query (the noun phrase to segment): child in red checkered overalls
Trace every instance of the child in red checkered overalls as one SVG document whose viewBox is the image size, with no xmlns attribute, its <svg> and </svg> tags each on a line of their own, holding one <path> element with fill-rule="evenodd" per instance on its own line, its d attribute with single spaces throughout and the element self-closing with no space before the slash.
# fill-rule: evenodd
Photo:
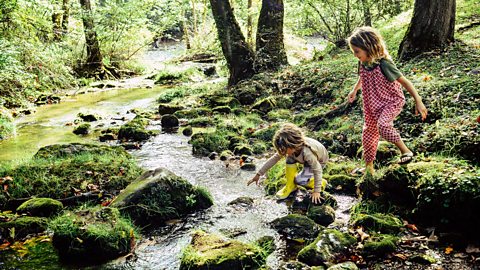
<svg viewBox="0 0 480 270">
<path fill-rule="evenodd" d="M 419 112 L 423 121 L 427 115 L 427 110 L 423 103 L 421 98 L 410 81 L 403 76 L 401 72 L 397 69 L 391 60 L 382 37 L 376 30 L 370 27 L 360 27 L 348 39 L 349 45 L 355 57 L 359 58 L 359 78 L 353 89 L 348 95 L 349 102 L 354 102 L 358 89 L 362 88 L 363 102 L 364 123 L 362 136 L 363 154 L 366 164 L 367 171 L 373 174 L 374 170 L 373 163 L 376 155 L 379 138 L 381 136 L 386 140 L 395 144 L 400 150 L 402 154 L 398 162 L 400 164 L 404 164 L 410 162 L 413 157 L 413 153 L 407 147 L 402 140 L 398 132 L 393 126 L 393 121 L 397 115 L 399 115 L 405 102 L 405 98 L 402 90 L 402 86 L 411 94 L 415 101 L 415 110 L 416 116 Z"/>
</svg>

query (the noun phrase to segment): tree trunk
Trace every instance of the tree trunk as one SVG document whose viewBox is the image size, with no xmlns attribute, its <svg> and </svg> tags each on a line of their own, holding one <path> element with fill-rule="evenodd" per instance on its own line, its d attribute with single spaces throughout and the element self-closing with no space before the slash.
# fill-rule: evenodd
<svg viewBox="0 0 480 270">
<path fill-rule="evenodd" d="M 228 86 L 236 85 L 239 81 L 250 78 L 254 75 L 253 62 L 254 64 L 254 54 L 252 50 L 247 44 L 233 13 L 233 11 L 228 0 L 210 0 L 212 11 L 215 21 L 219 39 L 221 43 L 223 53 L 226 59 L 230 75 L 229 74 Z"/>
<path fill-rule="evenodd" d="M 86 42 L 87 54 L 87 61 L 86 66 L 89 71 L 99 70 L 103 70 L 102 57 L 98 40 L 97 35 L 94 28 L 94 23 L 91 6 L 90 0 L 80 0 L 80 4 L 83 10 L 83 15 L 82 17 Z"/>
<path fill-rule="evenodd" d="M 370 10 L 370 6 L 368 4 L 368 0 L 362 0 L 362 6 L 364 17 L 364 25 L 367 26 L 372 26 L 372 16 Z"/>
<path fill-rule="evenodd" d="M 191 49 L 190 36 L 189 30 L 188 28 L 186 15 L 185 11 L 182 11 L 182 20 L 183 36 L 185 43 L 186 48 L 187 50 Z"/>
<path fill-rule="evenodd" d="M 256 61 L 255 65 L 257 70 L 261 71 L 266 70 L 277 70 L 280 66 L 288 64 L 287 57 L 284 46 L 283 24 L 284 10 L 283 0 L 262 0 L 262 6 L 258 22 L 256 40 Z"/>
<path fill-rule="evenodd" d="M 415 0 L 414 13 L 410 25 L 404 38 L 400 45 L 398 55 L 400 60 L 407 60 L 423 52 L 429 51 L 433 49 L 443 48 L 450 43 L 454 41 L 455 13 L 456 4 L 455 0 L 443 0 L 439 1 L 435 0 Z"/>
<path fill-rule="evenodd" d="M 252 0 L 248 0 L 247 7 L 247 41 L 249 45 L 253 47 L 253 32 L 252 13 Z"/>
<path fill-rule="evenodd" d="M 70 10 L 70 4 L 69 0 L 63 0 L 62 7 L 63 11 L 62 22 L 62 35 L 66 35 L 68 33 L 68 29 Z"/>
<path fill-rule="evenodd" d="M 53 38 L 56 42 L 57 41 L 61 40 L 62 34 L 62 12 L 58 10 L 54 10 L 52 14 L 53 34 Z"/>
</svg>

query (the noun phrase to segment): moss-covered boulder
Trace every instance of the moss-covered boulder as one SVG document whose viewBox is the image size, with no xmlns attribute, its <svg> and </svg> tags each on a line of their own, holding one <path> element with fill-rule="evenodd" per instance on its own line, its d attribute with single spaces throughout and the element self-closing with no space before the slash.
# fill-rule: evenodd
<svg viewBox="0 0 480 270">
<path fill-rule="evenodd" d="M 107 207 L 97 207 L 73 212 L 69 211 L 54 219 L 49 223 L 49 227 L 53 232 L 53 238 L 52 242 L 62 260 L 69 261 L 87 263 L 94 263 L 106 261 L 129 253 L 135 245 L 135 230 L 132 224 L 127 220 L 121 217 L 118 209 Z"/>
<path fill-rule="evenodd" d="M 162 129 L 164 130 L 168 130 L 177 129 L 179 126 L 179 121 L 177 117 L 173 115 L 170 114 L 166 114 L 162 116 L 161 121 Z"/>
<path fill-rule="evenodd" d="M 77 117 L 78 116 L 81 119 L 86 122 L 92 122 L 97 121 L 102 118 L 101 117 L 95 114 L 89 113 L 78 113 Z"/>
<path fill-rule="evenodd" d="M 143 225 L 161 224 L 168 220 L 183 217 L 193 212 L 210 207 L 213 203 L 211 196 L 205 189 L 193 186 L 186 180 L 163 168 L 160 168 L 146 172 L 126 187 L 124 191 L 119 194 L 111 204 L 111 206 L 119 208 L 121 212 L 130 216 L 135 223 Z"/>
<path fill-rule="evenodd" d="M 191 125 L 188 125 L 190 126 L 186 126 L 182 131 L 182 134 L 188 137 L 189 137 L 193 134 L 193 130 Z"/>
<path fill-rule="evenodd" d="M 233 111 L 232 110 L 229 106 L 219 106 L 212 108 L 212 112 L 220 114 L 229 114 Z"/>
<path fill-rule="evenodd" d="M 204 132 L 195 133 L 191 138 L 189 142 L 192 146 L 192 150 L 194 155 L 206 156 L 213 152 L 221 153 L 222 152 L 229 149 L 230 141 L 228 135 L 224 130 L 218 130 L 214 132 L 202 133 Z"/>
<path fill-rule="evenodd" d="M 370 255 L 377 256 L 382 256 L 391 253 L 395 251 L 397 247 L 397 243 L 399 240 L 399 238 L 392 235 L 380 234 L 366 240 L 363 246 L 363 253 L 368 256 Z"/>
<path fill-rule="evenodd" d="M 134 141 L 138 142 L 146 140 L 156 133 L 155 132 L 147 130 L 146 127 L 148 124 L 148 119 L 142 118 L 136 118 L 123 125 L 122 125 L 118 133 L 118 139 L 124 141 Z"/>
<path fill-rule="evenodd" d="M 464 162 L 452 158 L 448 159 L 441 157 L 431 157 L 418 160 L 405 166 L 395 165 L 389 166 L 385 173 L 378 178 L 379 191 L 389 200 L 398 204 L 402 203 L 410 209 L 415 222 L 447 229 L 457 230 L 478 237 L 477 229 L 480 225 L 480 216 L 475 213 L 480 213 L 480 170 L 476 167 L 469 165 Z"/>
<path fill-rule="evenodd" d="M 13 214 L 2 212 L 0 215 L 0 234 L 3 238 L 12 240 L 21 239 L 29 234 L 38 233 L 42 232 L 47 229 L 47 225 L 48 221 L 47 218 L 41 217 L 33 217 Z"/>
<path fill-rule="evenodd" d="M 352 236 L 346 233 L 343 233 L 337 230 L 331 229 L 324 229 L 319 235 L 313 242 L 304 248 L 298 253 L 297 258 L 298 260 L 307 264 L 311 266 L 317 265 L 330 266 L 335 263 L 337 258 L 347 255 L 350 247 L 355 243 L 356 243 L 356 239 Z"/>
<path fill-rule="evenodd" d="M 391 234 L 398 234 L 403 227 L 402 221 L 398 218 L 391 214 L 377 213 L 373 213 L 357 212 L 353 207 L 350 222 L 353 227 L 362 226 L 366 231 L 373 232 L 379 232 Z"/>
<path fill-rule="evenodd" d="M 326 190 L 330 191 L 331 192 L 341 193 L 351 195 L 355 195 L 356 193 L 357 177 L 349 176 L 351 175 L 341 174 L 335 174 L 333 175 L 326 175 L 323 177 L 327 180 L 328 184 L 326 188 Z"/>
<path fill-rule="evenodd" d="M 314 239 L 323 228 L 323 227 L 317 224 L 311 219 L 303 215 L 297 214 L 291 214 L 286 216 L 276 219 L 271 222 L 271 226 L 281 234 L 285 236 L 288 240 L 289 239 L 301 242 L 310 241 Z"/>
<path fill-rule="evenodd" d="M 160 115 L 171 114 L 175 113 L 177 111 L 185 109 L 186 108 L 180 105 L 168 104 L 163 103 L 158 105 L 158 112 Z"/>
<path fill-rule="evenodd" d="M 313 205 L 308 209 L 307 216 L 313 220 L 318 224 L 322 225 L 323 226 L 327 226 L 335 221 L 335 211 L 331 206 L 327 205 Z"/>
<path fill-rule="evenodd" d="M 258 269 L 265 261 L 265 257 L 261 248 L 252 244 L 248 244 L 235 240 L 228 240 L 216 235 L 206 233 L 202 231 L 197 231 L 194 234 L 190 245 L 185 248 L 182 253 L 180 269 L 183 270 L 215 270 L 228 269 L 233 270 Z"/>
<path fill-rule="evenodd" d="M 63 204 L 59 201 L 49 198 L 33 198 L 23 203 L 15 210 L 19 213 L 24 213 L 28 214 L 32 216 L 49 217 L 58 214 L 63 208 Z"/>
<path fill-rule="evenodd" d="M 35 154 L 33 158 L 13 167 L 0 167 L 0 178 L 9 177 L 13 181 L 9 186 L 8 190 L 10 194 L 9 198 L 0 195 L 0 208 L 14 210 L 20 205 L 18 198 L 33 197 L 48 197 L 54 199 L 59 199 L 67 197 L 73 197 L 78 193 L 98 192 L 96 196 L 79 197 L 86 200 L 70 200 L 63 202 L 73 206 L 77 203 L 83 203 L 87 200 L 98 202 L 103 198 L 100 191 L 110 194 L 115 194 L 120 190 L 126 187 L 130 182 L 138 177 L 143 171 L 132 157 L 123 148 L 104 145 L 84 144 L 73 143 L 75 144 L 60 144 L 43 147 Z"/>
<path fill-rule="evenodd" d="M 87 135 L 89 132 L 91 125 L 88 123 L 83 123 L 74 128 L 73 133 L 77 135 Z"/>
</svg>

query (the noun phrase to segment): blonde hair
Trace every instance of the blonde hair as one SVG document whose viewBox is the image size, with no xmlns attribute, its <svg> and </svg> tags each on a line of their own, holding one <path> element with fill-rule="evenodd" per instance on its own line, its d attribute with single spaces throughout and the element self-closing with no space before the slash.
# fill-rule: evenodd
<svg viewBox="0 0 480 270">
<path fill-rule="evenodd" d="M 383 58 L 387 59 L 392 60 L 387 50 L 386 45 L 382 37 L 379 32 L 375 29 L 371 27 L 358 27 L 352 34 L 348 39 L 348 43 L 353 52 L 352 45 L 366 51 L 367 55 L 371 60 L 370 64 L 371 63 L 377 63 Z"/>
<path fill-rule="evenodd" d="M 302 131 L 299 127 L 295 125 L 290 123 L 285 123 L 281 128 L 281 129 L 276 132 L 273 138 L 273 144 L 278 153 L 285 156 L 287 148 L 293 148 L 296 150 L 304 146 L 305 141 L 304 136 Z"/>
</svg>

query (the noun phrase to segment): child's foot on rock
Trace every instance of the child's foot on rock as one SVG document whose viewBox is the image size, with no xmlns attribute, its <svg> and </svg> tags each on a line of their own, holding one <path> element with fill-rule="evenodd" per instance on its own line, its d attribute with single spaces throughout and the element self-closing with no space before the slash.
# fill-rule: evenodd
<svg viewBox="0 0 480 270">
<path fill-rule="evenodd" d="M 404 165 L 402 164 L 407 164 L 413 160 L 414 154 L 411 152 L 407 152 L 409 153 L 405 153 L 401 155 L 397 163 L 397 164 Z"/>
</svg>

